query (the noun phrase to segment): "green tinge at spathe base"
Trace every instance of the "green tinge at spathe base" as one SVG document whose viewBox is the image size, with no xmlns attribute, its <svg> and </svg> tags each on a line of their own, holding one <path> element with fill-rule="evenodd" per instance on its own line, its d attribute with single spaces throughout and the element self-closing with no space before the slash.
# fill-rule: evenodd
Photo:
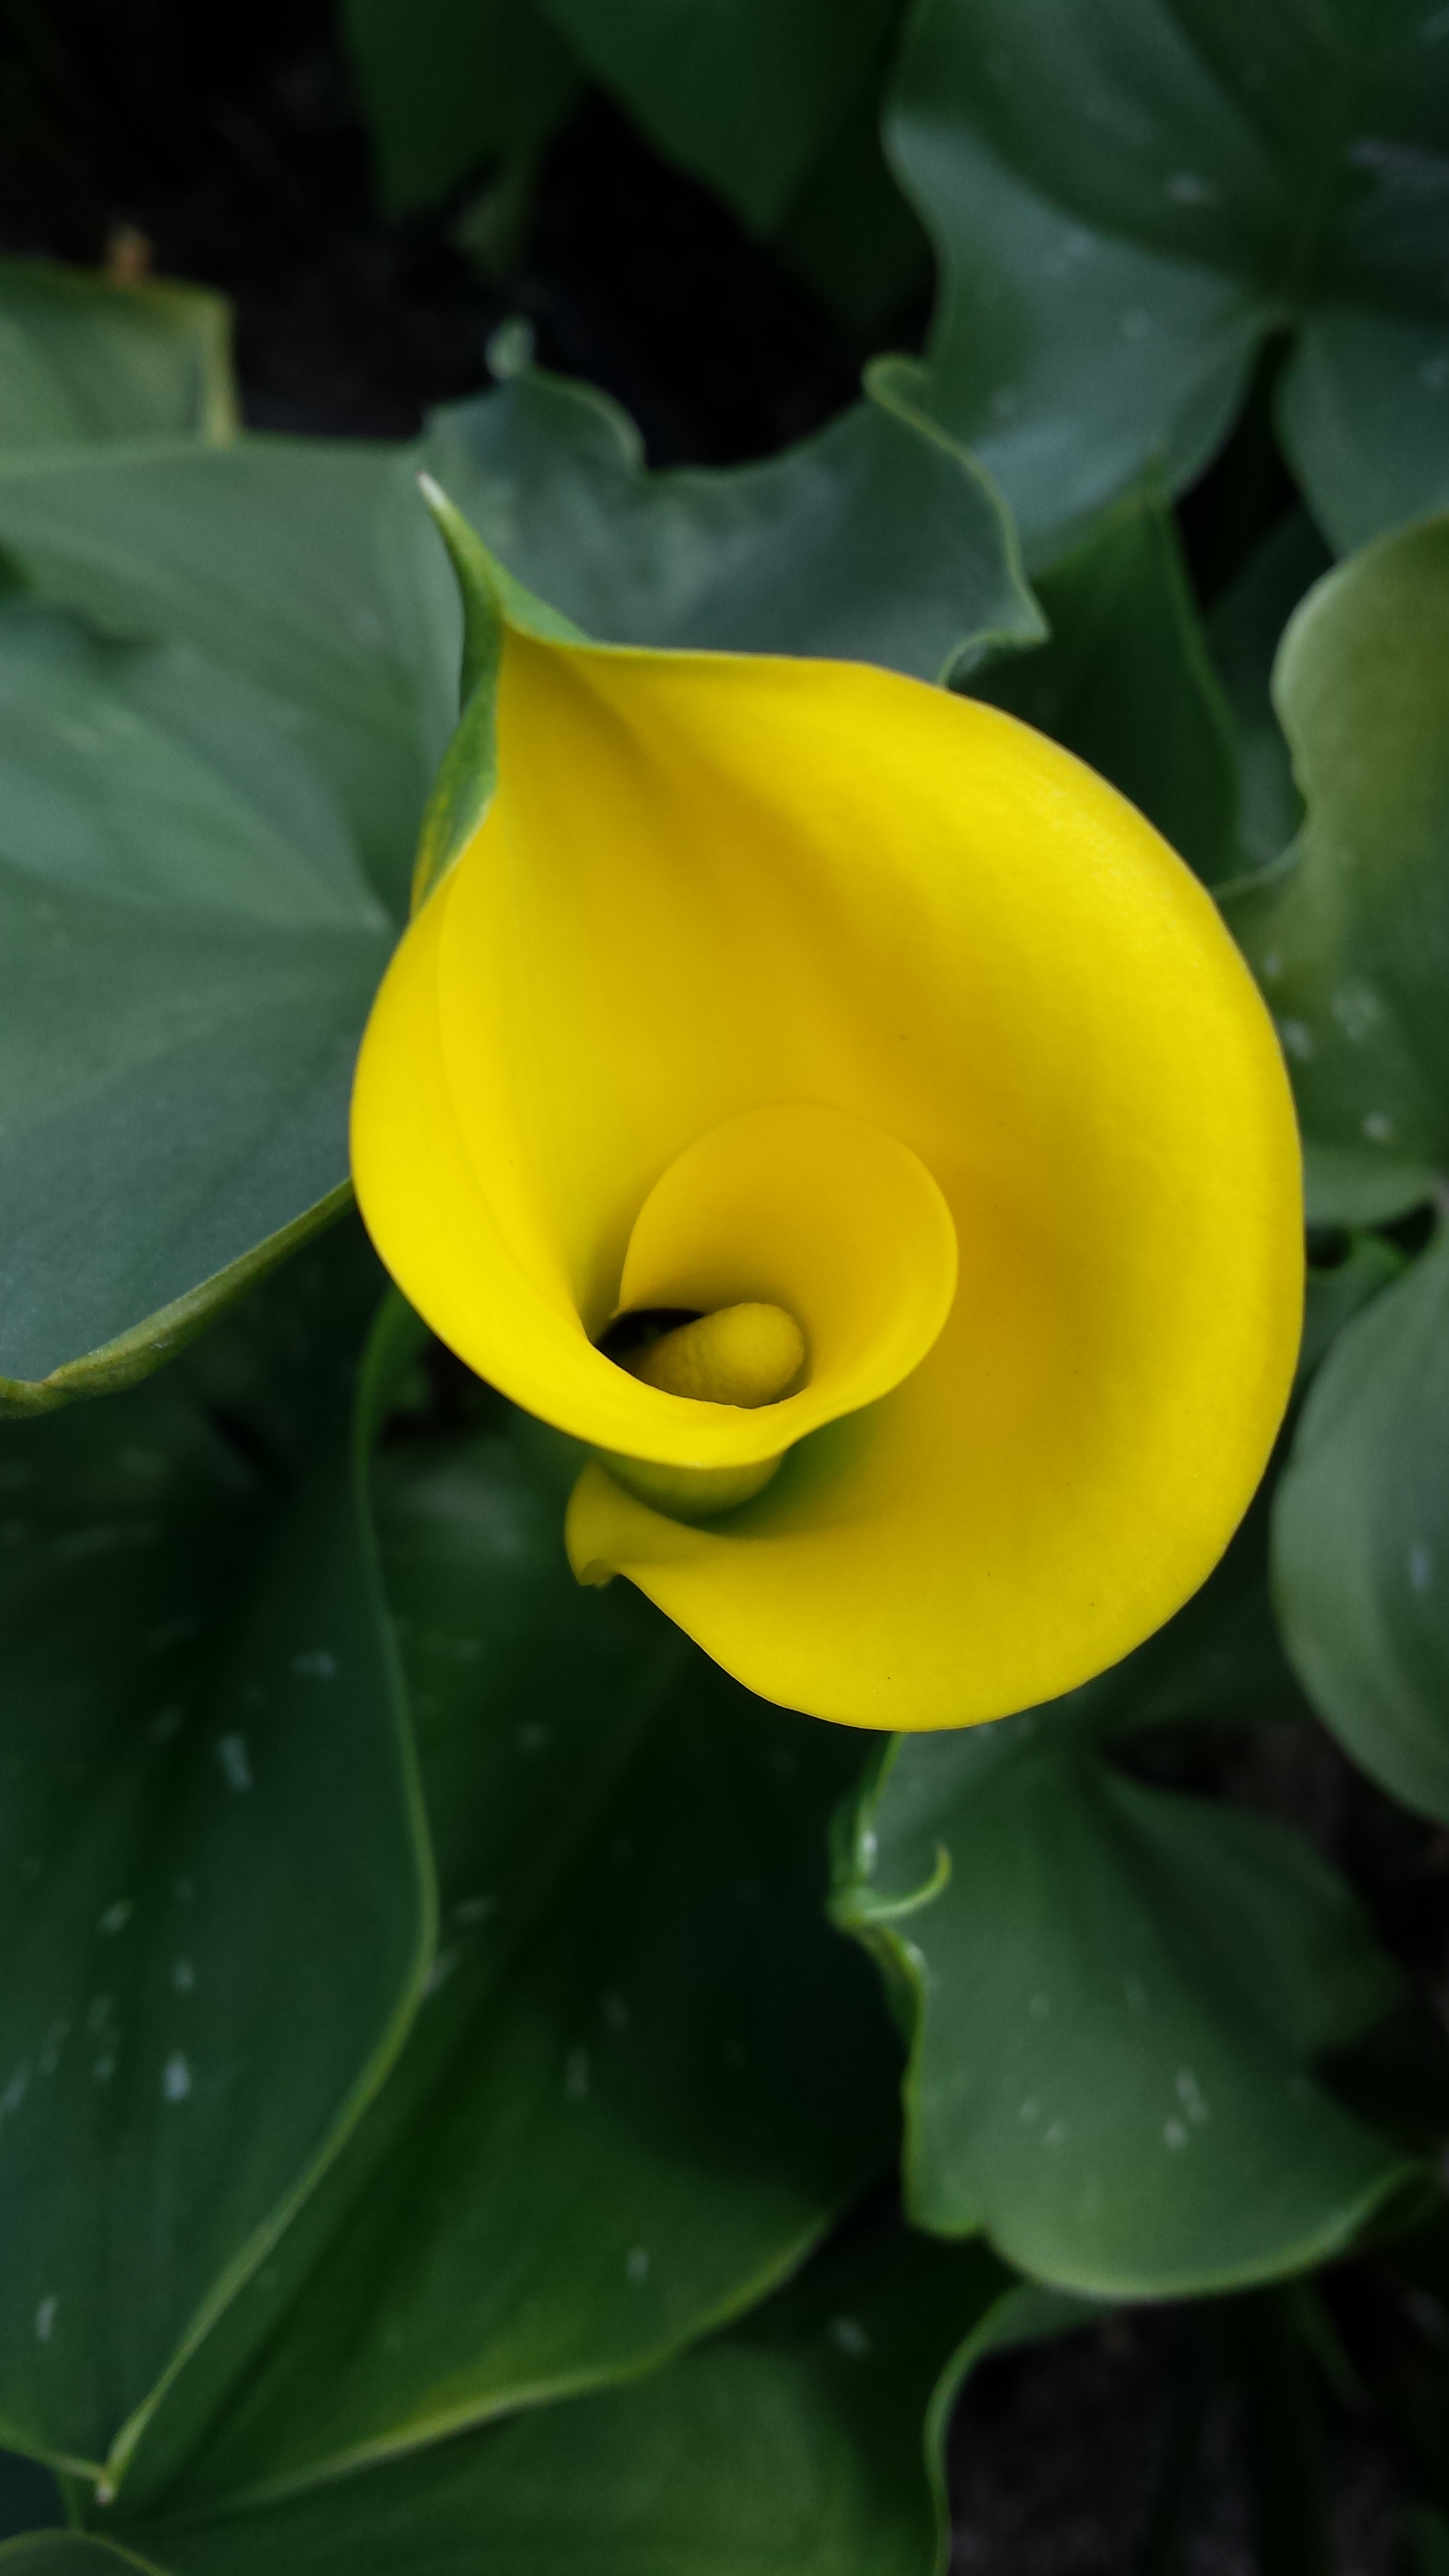
<svg viewBox="0 0 1449 2576">
<path fill-rule="evenodd" d="M 854 665 L 592 647 L 534 610 L 435 496 L 464 584 L 470 674 L 496 671 L 497 792 L 479 822 L 464 790 L 494 742 L 466 720 L 445 767 L 447 809 L 470 826 L 394 957 L 364 1038 L 352 1108 L 353 1174 L 373 1241 L 415 1307 L 480 1376 L 593 1450 L 568 1506 L 568 1551 L 582 1581 L 627 1574 L 735 1676 L 766 1698 L 860 1726 L 931 1728 L 991 1719 L 1066 1691 L 1124 1655 L 1193 1592 L 1221 1553 L 1262 1471 L 1293 1373 L 1302 1305 L 1297 1144 L 1287 1080 L 1262 1003 L 1203 889 L 1132 807 L 1070 756 L 1006 715 L 895 675 Z M 623 1315 L 699 1316 L 746 1302 L 781 1307 L 804 1336 L 805 1370 L 774 1402 L 744 1406 L 648 1384 L 598 1346 Z"/>
</svg>

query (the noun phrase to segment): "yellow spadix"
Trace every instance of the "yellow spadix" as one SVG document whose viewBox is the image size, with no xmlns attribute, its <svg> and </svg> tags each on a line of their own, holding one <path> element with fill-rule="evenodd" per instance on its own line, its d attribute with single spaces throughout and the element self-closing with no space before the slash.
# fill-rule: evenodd
<svg viewBox="0 0 1449 2576">
<path fill-rule="evenodd" d="M 1063 751 L 999 712 L 874 668 L 589 647 L 506 630 L 498 675 L 498 791 L 482 825 L 408 930 L 378 997 L 357 1070 L 352 1143 L 360 1206 L 382 1257 L 423 1317 L 482 1376 L 591 1448 L 568 1510 L 567 1547 L 582 1581 L 626 1574 L 732 1672 L 769 1699 L 867 1726 L 955 1727 L 1049 1699 L 1118 1659 L 1180 1605 L 1210 1570 L 1253 1492 L 1288 1394 L 1301 1316 L 1300 1180 L 1290 1095 L 1266 1012 L 1207 895 L 1134 809 Z M 662 1329 L 631 1342 L 618 1320 L 652 1316 Z"/>
</svg>

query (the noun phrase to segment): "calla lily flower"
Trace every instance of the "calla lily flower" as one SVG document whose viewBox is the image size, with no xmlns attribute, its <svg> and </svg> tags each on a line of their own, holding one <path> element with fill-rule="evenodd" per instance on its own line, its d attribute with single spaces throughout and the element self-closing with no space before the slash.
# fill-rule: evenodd
<svg viewBox="0 0 1449 2576">
<path fill-rule="evenodd" d="M 1112 1664 L 1170 1615 L 1210 1572 L 1251 1497 L 1287 1402 L 1302 1298 L 1300 1173 L 1291 1097 L 1267 1013 L 1206 892 L 1133 807 L 1066 752 L 1002 712 L 877 668 L 817 661 L 598 647 L 528 631 L 505 616 L 496 649 L 497 792 L 404 936 L 375 1004 L 355 1079 L 352 1156 L 361 1211 L 383 1260 L 423 1318 L 478 1374 L 588 1448 L 567 1512 L 567 1551 L 582 1582 L 628 1576 L 727 1670 L 765 1698 L 861 1727 L 954 1728 L 1046 1701 Z"/>
</svg>

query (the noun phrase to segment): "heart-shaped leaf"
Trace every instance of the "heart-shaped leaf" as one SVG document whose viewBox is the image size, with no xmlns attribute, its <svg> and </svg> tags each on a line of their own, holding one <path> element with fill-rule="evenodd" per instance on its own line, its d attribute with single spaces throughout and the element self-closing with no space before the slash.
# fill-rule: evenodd
<svg viewBox="0 0 1449 2576">
<path fill-rule="evenodd" d="M 633 423 L 601 394 L 530 369 L 489 395 L 437 414 L 423 452 L 428 468 L 508 570 L 597 640 L 671 647 L 829 655 L 871 661 L 933 679 L 972 667 L 993 645 L 1033 643 L 1044 631 L 997 497 L 967 452 L 937 431 L 913 404 L 900 362 L 880 361 L 867 374 L 864 400 L 818 435 L 755 467 L 647 472 Z"/>
<path fill-rule="evenodd" d="M 353 2121 L 399 2043 L 427 1964 L 430 1882 L 413 1777 L 358 1507 L 350 1418 L 358 1323 L 378 1293 L 376 1266 L 351 1228 L 313 1251 L 172 1370 L 132 1393 L 0 1433 L 0 1611 L 7 1643 L 0 2071 L 0 2187 L 7 2212 L 6 2295 L 0 2310 L 0 2426 L 10 2443 L 113 2483 L 163 2386 L 203 2339 Z"/>
<path fill-rule="evenodd" d="M 166 2482 L 247 2354 L 260 2354 L 183 2471 L 186 2498 L 283 2486 L 404 2449 L 521 2403 L 636 2372 L 757 2298 L 795 2264 L 890 2143 L 899 2057 L 869 1973 L 824 1921 L 827 1819 L 860 1766 L 854 1738 L 751 1700 L 628 1589 L 581 1591 L 567 1569 L 554 1441 L 498 1402 L 488 1427 L 468 1439 L 384 1449 L 377 1478 L 382 1560 L 411 1688 L 440 1876 L 442 1939 L 424 2013 L 374 2112 L 134 2462 L 133 2497 Z"/>
<path fill-rule="evenodd" d="M 1336 2106 L 1307 2072 L 1315 2054 L 1357 2036 L 1391 2001 L 1395 1982 L 1345 1887 L 1302 1841 L 1263 1818 L 1149 1787 L 1111 1766 L 1097 1746 L 1104 1731 L 1234 1705 L 1245 1607 L 1241 1571 L 1232 1567 L 1177 1622 L 1105 1680 L 1046 1709 L 962 1734 L 897 1739 L 845 1856 L 839 1915 L 876 1953 L 915 2033 L 906 2093 L 908 2201 L 918 2221 L 951 2235 L 981 2228 L 1006 2257 L 1035 2277 L 1097 2296 L 1160 2296 L 1214 2290 L 1299 2269 L 1343 2244 L 1405 2174 L 1401 2160 Z"/>
<path fill-rule="evenodd" d="M 257 437 L 210 450 L 193 442 L 122 443 L 78 457 L 21 459 L 0 472 L 0 535 L 39 590 L 117 636 L 188 643 L 217 667 L 277 701 L 298 745 L 329 785 L 383 904 L 403 918 L 419 814 L 456 716 L 460 618 L 448 569 L 401 450 Z"/>
<path fill-rule="evenodd" d="M 1367 16 L 1348 0 L 1308 12 L 1276 0 L 1049 0 L 1027 12 L 1010 0 L 923 0 L 903 60 L 889 132 L 895 162 L 936 243 L 944 272 L 924 396 L 948 427 L 975 446 L 1016 512 L 1031 563 L 1048 563 L 1081 524 L 1156 458 L 1178 484 L 1199 471 L 1229 426 L 1256 354 L 1273 333 L 1297 334 L 1280 404 L 1283 431 L 1317 517 L 1340 549 L 1449 501 L 1449 330 L 1441 290 L 1449 231 L 1449 43 L 1441 15 L 1408 0 Z"/>
<path fill-rule="evenodd" d="M 346 1111 L 356 1044 L 395 929 L 366 878 L 347 822 L 274 702 L 187 648 L 106 644 L 56 612 L 22 602 L 0 609 L 0 754 L 8 784 L 0 836 L 0 1196 L 4 1209 L 0 1310 L 0 1408 L 33 1409 L 133 1380 L 343 1204 L 347 1185 Z"/>
</svg>

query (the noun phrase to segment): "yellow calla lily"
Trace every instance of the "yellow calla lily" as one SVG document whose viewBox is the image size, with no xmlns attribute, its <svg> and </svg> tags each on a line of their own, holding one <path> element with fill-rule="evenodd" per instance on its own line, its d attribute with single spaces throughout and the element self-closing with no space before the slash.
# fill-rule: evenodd
<svg viewBox="0 0 1449 2576">
<path fill-rule="evenodd" d="M 1213 1567 L 1257 1483 L 1285 1403 L 1298 1341 L 1302 1289 L 1299 1165 L 1290 1095 L 1268 1016 L 1207 895 L 1138 813 L 1068 754 L 1003 713 L 878 669 L 822 662 L 592 647 L 506 628 L 498 664 L 496 797 L 406 934 L 377 999 L 356 1074 L 352 1151 L 360 1208 L 386 1266 L 444 1341 L 514 1400 L 591 1447 L 567 1512 L 567 1548 L 582 1581 L 627 1575 L 723 1665 L 764 1697 L 864 1727 L 957 1727 L 1052 1698 L 1115 1661 L 1172 1613 Z M 629 1350 L 619 1317 L 718 1319 Z"/>
</svg>

